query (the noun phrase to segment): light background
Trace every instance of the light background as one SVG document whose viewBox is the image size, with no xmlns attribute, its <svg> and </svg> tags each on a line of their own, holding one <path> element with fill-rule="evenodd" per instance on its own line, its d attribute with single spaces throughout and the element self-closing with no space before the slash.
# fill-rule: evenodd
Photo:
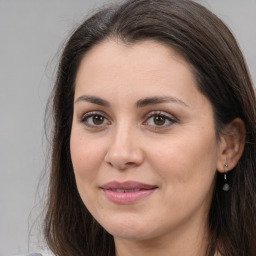
<svg viewBox="0 0 256 256">
<path fill-rule="evenodd" d="M 29 228 L 34 221 L 40 208 L 36 204 L 40 197 L 36 193 L 40 176 L 45 167 L 45 162 L 47 151 L 44 134 L 44 109 L 54 81 L 54 74 L 60 50 L 67 36 L 89 11 L 107 1 L 99 0 L 0 0 L 0 256 L 6 256 L 38 250 L 37 240 L 39 236 L 36 224 L 29 238 Z M 245 56 L 255 84 L 256 84 L 256 0 L 211 0 L 201 2 L 218 15 L 231 29 L 238 41 Z M 44 191 L 43 184 L 40 191 Z"/>
</svg>

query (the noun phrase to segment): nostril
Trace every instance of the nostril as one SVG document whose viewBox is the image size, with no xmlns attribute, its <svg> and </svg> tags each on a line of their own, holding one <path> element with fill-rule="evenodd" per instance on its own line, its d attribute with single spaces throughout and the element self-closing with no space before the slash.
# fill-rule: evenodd
<svg viewBox="0 0 256 256">
<path fill-rule="evenodd" d="M 133 162 L 128 162 L 124 164 L 119 166 L 118 169 L 123 170 L 134 167 L 135 166 L 137 165 Z"/>
<path fill-rule="evenodd" d="M 107 164 L 111 166 L 112 168 L 113 166 L 113 164 L 109 161 L 107 161 Z"/>
<path fill-rule="evenodd" d="M 134 166 L 136 164 L 133 162 L 128 162 L 124 165 L 129 166 Z"/>
</svg>

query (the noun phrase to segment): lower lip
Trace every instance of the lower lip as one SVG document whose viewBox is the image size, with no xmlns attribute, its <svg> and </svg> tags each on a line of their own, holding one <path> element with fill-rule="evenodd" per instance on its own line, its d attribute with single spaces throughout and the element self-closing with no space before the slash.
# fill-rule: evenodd
<svg viewBox="0 0 256 256">
<path fill-rule="evenodd" d="M 103 190 L 107 199 L 116 204 L 124 204 L 122 205 L 128 204 L 132 204 L 142 199 L 151 195 L 156 189 L 155 187 L 154 189 L 144 190 L 142 190 L 134 192 L 118 192 L 111 190 L 105 189 Z"/>
</svg>

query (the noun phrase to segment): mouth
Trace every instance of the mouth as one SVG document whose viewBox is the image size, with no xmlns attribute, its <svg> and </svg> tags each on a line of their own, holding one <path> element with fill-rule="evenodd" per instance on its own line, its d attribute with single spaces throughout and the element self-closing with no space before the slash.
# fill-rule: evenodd
<svg viewBox="0 0 256 256">
<path fill-rule="evenodd" d="M 100 187 L 104 192 L 105 195 L 107 199 L 113 203 L 118 204 L 132 204 L 137 202 L 151 195 L 158 187 L 154 185 L 151 185 L 133 181 L 121 182 L 114 181 L 112 182 L 107 183 Z"/>
</svg>

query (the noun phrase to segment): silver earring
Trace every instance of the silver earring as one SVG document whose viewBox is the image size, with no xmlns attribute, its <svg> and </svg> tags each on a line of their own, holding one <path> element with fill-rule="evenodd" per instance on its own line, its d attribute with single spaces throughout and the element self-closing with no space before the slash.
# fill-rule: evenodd
<svg viewBox="0 0 256 256">
<path fill-rule="evenodd" d="M 222 188 L 224 192 L 225 191 L 226 192 L 230 190 L 230 186 L 227 181 L 227 173 L 228 169 L 228 165 L 227 162 L 224 166 L 224 168 L 226 172 L 224 174 L 224 184 Z"/>
</svg>

